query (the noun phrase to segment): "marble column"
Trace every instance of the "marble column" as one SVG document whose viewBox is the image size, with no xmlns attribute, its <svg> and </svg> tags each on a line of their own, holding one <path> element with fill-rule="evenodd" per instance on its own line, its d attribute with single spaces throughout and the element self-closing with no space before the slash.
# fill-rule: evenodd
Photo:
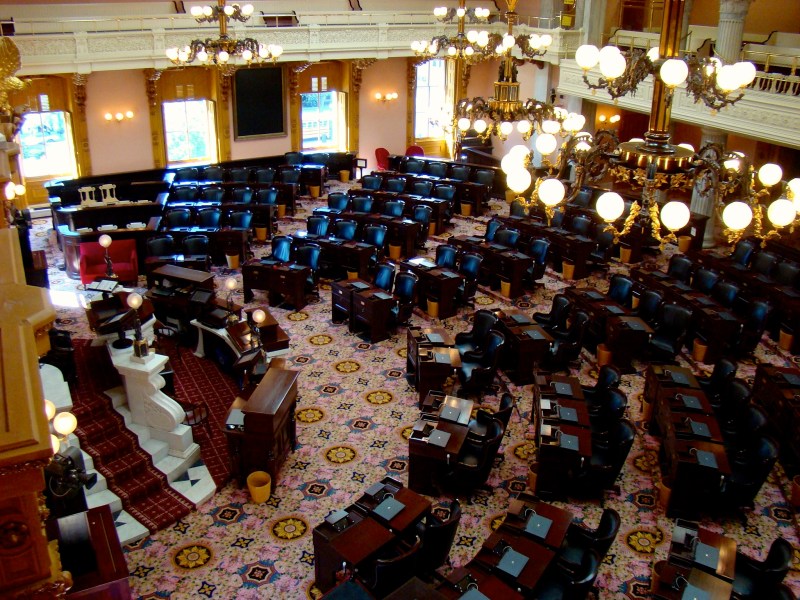
<svg viewBox="0 0 800 600">
<path fill-rule="evenodd" d="M 684 6 L 684 10 L 682 18 L 681 31 L 680 36 L 681 44 L 681 48 L 686 46 L 685 42 L 688 32 L 690 17 L 694 2 L 694 0 L 685 0 Z M 696 48 L 685 48 L 688 50 L 692 51 L 696 50 Z"/>
<path fill-rule="evenodd" d="M 576 14 L 576 19 L 575 30 L 579 29 L 585 33 L 585 38 L 581 40 L 581 43 L 588 44 L 593 44 L 599 47 L 603 45 L 603 35 L 605 23 L 605 17 L 607 5 L 607 0 L 584 0 L 583 5 L 583 10 L 578 10 Z"/>
<path fill-rule="evenodd" d="M 734 63 L 739 60 L 744 30 L 744 21 L 752 0 L 721 0 L 716 44 L 715 48 L 717 56 L 725 63 Z"/>
<path fill-rule="evenodd" d="M 709 217 L 706 225 L 703 243 L 703 247 L 707 248 L 716 245 L 716 224 L 715 195 L 712 190 L 703 195 L 696 185 L 693 191 L 690 209 L 693 212 L 705 215 Z M 710 128 L 701 128 L 701 148 L 710 143 L 715 143 L 725 148 L 727 143 L 727 133 L 723 131 Z"/>
</svg>

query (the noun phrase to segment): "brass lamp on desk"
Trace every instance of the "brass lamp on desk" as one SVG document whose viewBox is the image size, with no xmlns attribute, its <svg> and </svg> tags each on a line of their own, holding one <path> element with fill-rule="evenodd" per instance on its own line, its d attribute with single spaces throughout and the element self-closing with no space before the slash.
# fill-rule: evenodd
<svg viewBox="0 0 800 600">
<path fill-rule="evenodd" d="M 225 280 L 225 287 L 228 291 L 227 300 L 227 308 L 228 312 L 227 321 L 227 326 L 235 324 L 239 322 L 239 316 L 234 312 L 233 292 L 237 286 L 236 278 L 231 276 Z"/>
<path fill-rule="evenodd" d="M 138 310 L 141 306 L 143 302 L 143 297 L 139 294 L 134 292 L 128 295 L 127 300 L 128 306 L 133 310 L 134 316 L 134 331 L 133 352 L 135 357 L 144 361 L 149 353 L 149 349 L 147 340 L 143 339 L 140 318 L 139 320 Z"/>
</svg>

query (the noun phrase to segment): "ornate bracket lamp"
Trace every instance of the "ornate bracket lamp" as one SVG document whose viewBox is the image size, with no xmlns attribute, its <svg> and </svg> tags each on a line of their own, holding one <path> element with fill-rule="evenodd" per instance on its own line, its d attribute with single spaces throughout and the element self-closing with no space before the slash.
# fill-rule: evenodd
<svg viewBox="0 0 800 600">
<path fill-rule="evenodd" d="M 219 22 L 219 38 L 208 38 L 204 40 L 196 39 L 182 49 L 175 47 L 166 50 L 167 58 L 176 66 L 184 66 L 192 63 L 196 60 L 205 65 L 215 65 L 225 69 L 226 74 L 231 73 L 235 67 L 230 62 L 240 58 L 246 65 L 270 60 L 275 63 L 284 51 L 280 45 L 264 45 L 252 38 L 236 39 L 228 36 L 228 23 L 232 20 L 247 23 L 253 12 L 253 6 L 249 4 L 241 6 L 237 4 L 227 5 L 225 0 L 218 0 L 217 6 L 193 7 L 191 13 L 199 23 L 210 22 Z"/>
<path fill-rule="evenodd" d="M 66 411 L 56 414 L 56 406 L 52 401 L 45 399 L 45 410 L 47 418 L 50 423 L 53 432 L 50 436 L 54 454 L 57 454 L 62 444 L 67 441 L 69 435 L 73 433 L 77 426 L 77 418 L 70 412 Z"/>
<path fill-rule="evenodd" d="M 108 249 L 111 245 L 113 241 L 111 237 L 107 234 L 103 234 L 98 238 L 98 242 L 104 249 L 104 258 L 106 265 L 106 277 L 109 278 L 116 279 L 117 277 L 113 270 L 113 264 Z"/>
<path fill-rule="evenodd" d="M 254 338 L 254 343 L 258 348 L 262 347 L 260 333 L 260 327 L 266 319 L 266 314 L 264 310 L 261 309 L 257 309 L 252 312 L 252 316 L 253 324 L 252 330 Z"/>
<path fill-rule="evenodd" d="M 135 358 L 144 359 L 149 355 L 149 349 L 147 340 L 143 338 L 140 319 L 139 320 L 138 309 L 143 305 L 143 299 L 141 295 L 135 292 L 127 295 L 127 305 L 134 311 L 134 333 L 133 350 Z"/>
</svg>

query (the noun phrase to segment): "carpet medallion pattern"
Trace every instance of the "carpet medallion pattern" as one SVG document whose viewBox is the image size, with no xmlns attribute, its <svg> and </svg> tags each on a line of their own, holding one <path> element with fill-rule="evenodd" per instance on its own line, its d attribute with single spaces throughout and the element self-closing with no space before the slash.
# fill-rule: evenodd
<svg viewBox="0 0 800 600">
<path fill-rule="evenodd" d="M 272 496 L 264 504 L 252 504 L 246 489 L 228 481 L 211 501 L 126 549 L 132 589 L 136 598 L 292 599 L 321 596 L 313 585 L 314 563 L 311 529 L 332 511 L 350 504 L 365 488 L 388 475 L 407 481 L 409 431 L 419 415 L 416 393 L 405 378 L 405 328 L 378 345 L 348 331 L 347 325 L 331 323 L 329 286 L 321 286 L 321 302 L 310 304 L 298 313 L 278 306 L 269 309 L 291 337 L 288 366 L 300 370 L 297 419 L 298 443 L 273 485 Z M 600 599 L 646 599 L 654 563 L 667 557 L 673 522 L 666 517 L 657 499 L 661 477 L 658 460 L 659 439 L 651 435 L 642 419 L 643 364 L 633 362 L 638 372 L 624 377 L 621 387 L 629 398 L 628 417 L 637 427 L 637 437 L 619 481 L 620 492 L 596 501 L 553 502 L 570 510 L 576 519 L 595 527 L 605 505 L 619 511 L 622 521 L 620 532 L 601 568 L 597 583 Z M 506 387 L 517 399 L 521 414 L 514 412 L 489 482 L 491 490 L 478 492 L 472 505 L 462 504 L 463 514 L 451 556 L 455 566 L 469 561 L 502 520 L 510 496 L 527 488 L 529 462 L 537 455 L 531 419 L 532 386 L 516 386 L 503 377 L 501 387 L 484 398 L 485 404 L 496 406 L 499 391 Z M 789 482 L 779 464 L 757 497 L 755 509 L 742 515 L 703 520 L 702 526 L 735 538 L 741 550 L 762 560 L 776 535 L 784 536 L 795 548 L 794 563 L 787 580 L 796 594 L 800 591 L 800 559 L 797 516 L 789 504 Z M 483 287 L 476 298 L 476 308 L 517 307 L 529 312 L 548 310 L 554 295 L 571 284 L 549 269 L 542 284 L 529 294 L 512 302 Z M 440 326 L 453 333 L 469 330 L 472 311 L 462 309 L 456 317 L 437 321 L 416 310 L 411 321 L 413 325 Z M 766 337 L 755 353 L 757 361 L 781 365 L 797 362 Z M 322 202 L 303 198 L 298 216 L 281 220 L 281 233 L 303 229 L 305 217 Z M 455 217 L 453 234 L 482 235 L 487 218 Z M 202 565 L 189 569 L 169 559 L 190 548 L 204 548 L 209 556 Z M 58 306 L 60 324 L 78 334 L 84 332 L 83 316 L 74 308 Z M 598 371 L 594 355 L 584 352 L 575 375 L 586 385 L 593 382 Z M 709 374 L 712 366 L 697 363 L 684 353 L 679 362 L 699 374 Z M 597 273 L 575 285 L 607 288 L 607 275 Z M 451 499 L 433 498 L 435 513 L 447 516 Z M 742 361 L 739 374 L 752 380 L 756 362 Z M 241 272 L 214 268 L 217 277 L 235 276 L 241 288 Z M 44 242 L 51 266 L 58 262 L 56 248 Z M 433 257 L 435 245 L 446 237 L 430 237 L 426 256 Z M 266 305 L 266 295 L 258 291 L 249 306 Z M 612 263 L 609 274 L 627 272 L 627 265 Z M 65 289 L 74 284 L 51 270 L 51 282 L 59 276 Z M 268 245 L 254 247 L 257 255 L 268 253 Z M 505 214 L 508 208 L 497 204 L 492 211 Z M 185 560 L 200 561 L 199 552 Z M 42 231 L 48 224 L 36 223 Z"/>
</svg>

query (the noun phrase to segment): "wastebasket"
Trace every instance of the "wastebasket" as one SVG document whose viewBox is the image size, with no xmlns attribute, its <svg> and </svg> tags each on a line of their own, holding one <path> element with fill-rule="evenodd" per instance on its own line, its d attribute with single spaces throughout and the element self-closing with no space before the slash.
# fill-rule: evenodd
<svg viewBox="0 0 800 600">
<path fill-rule="evenodd" d="M 399 260 L 401 256 L 401 252 L 402 248 L 398 245 L 390 244 L 389 247 L 389 257 L 393 260 Z"/>
<path fill-rule="evenodd" d="M 229 269 L 238 269 L 240 265 L 240 257 L 239 253 L 233 254 L 226 254 L 226 258 L 227 264 Z"/>
<path fill-rule="evenodd" d="M 708 345 L 697 339 L 695 339 L 693 345 L 693 351 L 692 355 L 694 360 L 701 363 L 705 362 L 706 353 L 708 349 Z"/>
<path fill-rule="evenodd" d="M 598 367 L 603 366 L 612 362 L 612 353 L 610 349 L 604 344 L 597 344 L 596 354 Z"/>
<path fill-rule="evenodd" d="M 286 205 L 284 204 L 278 204 L 277 207 L 277 212 L 278 218 L 284 218 L 286 214 Z"/>
<path fill-rule="evenodd" d="M 500 287 L 501 295 L 507 298 L 510 297 L 510 280 L 505 277 L 500 277 Z"/>
<path fill-rule="evenodd" d="M 686 253 L 690 248 L 692 239 L 691 236 L 678 236 L 678 248 L 681 253 Z"/>
<path fill-rule="evenodd" d="M 309 185 L 308 187 L 309 195 L 313 198 L 318 198 L 320 195 L 320 186 Z"/>
<path fill-rule="evenodd" d="M 779 339 L 779 348 L 785 351 L 791 351 L 793 344 L 793 330 L 785 326 L 781 326 L 780 330 Z"/>
<path fill-rule="evenodd" d="M 439 304 L 438 300 L 434 298 L 428 297 L 427 300 L 427 312 L 430 317 L 434 318 L 438 318 L 438 314 Z"/>
<path fill-rule="evenodd" d="M 619 253 L 620 251 L 620 261 L 623 263 L 630 263 L 632 254 L 631 248 L 620 246 Z"/>
<path fill-rule="evenodd" d="M 460 206 L 461 206 L 461 212 L 462 216 L 468 217 L 471 216 L 471 212 L 472 208 L 471 204 L 467 202 L 462 202 Z"/>
<path fill-rule="evenodd" d="M 256 240 L 259 242 L 265 242 L 267 238 L 267 226 L 256 226 L 255 228 Z"/>
<path fill-rule="evenodd" d="M 572 280 L 574 276 L 574 272 L 575 266 L 572 262 L 564 260 L 562 263 L 562 275 L 565 280 Z"/>
<path fill-rule="evenodd" d="M 529 465 L 528 482 L 529 488 L 534 494 L 536 491 L 537 480 L 538 474 L 539 466 L 538 462 L 534 462 Z"/>
<path fill-rule="evenodd" d="M 341 182 L 348 182 L 350 177 L 350 171 L 348 170 L 340 170 L 339 173 L 339 177 Z"/>
<path fill-rule="evenodd" d="M 247 484 L 251 498 L 254 503 L 262 503 L 268 500 L 271 494 L 271 478 L 268 472 L 261 471 L 253 471 L 247 478 Z"/>
</svg>

